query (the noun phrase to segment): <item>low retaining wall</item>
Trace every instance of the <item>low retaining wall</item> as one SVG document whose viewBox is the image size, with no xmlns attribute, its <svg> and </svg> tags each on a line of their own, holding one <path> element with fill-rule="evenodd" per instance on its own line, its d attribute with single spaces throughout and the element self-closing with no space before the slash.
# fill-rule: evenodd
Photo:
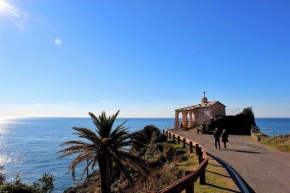
<svg viewBox="0 0 290 193">
<path fill-rule="evenodd" d="M 260 141 L 262 139 L 256 135 L 256 133 L 251 130 L 251 137 L 256 141 Z"/>
</svg>

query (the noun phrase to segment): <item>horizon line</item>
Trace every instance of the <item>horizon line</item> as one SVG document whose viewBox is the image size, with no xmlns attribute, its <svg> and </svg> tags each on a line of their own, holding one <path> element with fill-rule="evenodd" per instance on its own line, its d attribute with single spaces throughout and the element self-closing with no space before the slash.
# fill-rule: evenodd
<svg viewBox="0 0 290 193">
<path fill-rule="evenodd" d="M 14 119 L 21 118 L 92 118 L 88 116 L 84 117 L 85 116 L 81 117 L 72 117 L 74 116 L 70 117 L 69 116 L 57 117 L 50 116 L 38 117 L 32 117 L 34 116 L 30 117 L 8 117 L 0 116 L 0 118 Z M 168 118 L 173 118 L 173 119 L 176 117 L 116 117 L 119 118 L 128 118 L 126 119 L 133 118 L 155 118 L 157 119 L 166 118 L 170 119 Z M 257 118 L 290 118 L 290 117 L 254 117 Z"/>
</svg>

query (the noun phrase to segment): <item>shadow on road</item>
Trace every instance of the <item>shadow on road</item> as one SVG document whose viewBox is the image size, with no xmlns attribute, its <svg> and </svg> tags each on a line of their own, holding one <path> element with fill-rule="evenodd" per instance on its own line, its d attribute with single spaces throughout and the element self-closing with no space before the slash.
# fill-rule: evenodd
<svg viewBox="0 0 290 193">
<path fill-rule="evenodd" d="M 245 150 L 240 150 L 226 149 L 222 149 L 220 150 L 233 151 L 242 153 L 246 153 L 257 154 L 267 154 L 263 152 L 247 151 Z"/>
</svg>

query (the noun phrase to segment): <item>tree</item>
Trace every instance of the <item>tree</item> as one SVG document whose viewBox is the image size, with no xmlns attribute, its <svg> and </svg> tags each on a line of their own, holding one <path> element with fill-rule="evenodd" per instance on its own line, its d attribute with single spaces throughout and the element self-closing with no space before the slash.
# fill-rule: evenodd
<svg viewBox="0 0 290 193">
<path fill-rule="evenodd" d="M 246 121 L 248 125 L 251 125 L 256 126 L 254 113 L 253 112 L 252 107 L 246 107 L 248 108 L 244 108 L 242 112 L 240 114 L 245 116 L 246 117 Z"/>
<path fill-rule="evenodd" d="M 76 154 L 78 154 L 69 166 L 69 171 L 72 171 L 73 178 L 75 181 L 75 172 L 76 166 L 83 162 L 87 163 L 79 179 L 80 181 L 90 166 L 93 170 L 98 163 L 101 179 L 101 189 L 103 193 L 111 193 L 111 177 L 113 165 L 117 167 L 122 173 L 126 179 L 128 179 L 130 184 L 133 186 L 132 171 L 138 171 L 147 174 L 149 169 L 147 162 L 137 155 L 139 154 L 129 147 L 136 146 L 144 147 L 145 146 L 143 142 L 144 138 L 140 133 L 136 132 L 130 134 L 124 126 L 125 122 L 118 126 L 113 131 L 113 125 L 119 113 L 119 110 L 114 115 L 107 117 L 104 111 L 97 118 L 93 113 L 89 113 L 96 128 L 95 132 L 86 128 L 80 128 L 76 127 L 72 128 L 78 133 L 75 133 L 79 138 L 88 140 L 86 141 L 88 142 L 75 140 L 66 142 L 60 145 L 67 145 L 71 146 L 58 152 L 63 154 L 60 158 Z"/>
<path fill-rule="evenodd" d="M 153 125 L 147 125 L 147 127 L 146 125 L 142 131 L 141 129 L 142 134 L 143 132 L 145 136 L 149 144 L 150 141 L 151 142 L 153 136 L 156 135 L 154 136 L 159 137 L 161 134 L 160 130 L 155 126 Z"/>
</svg>

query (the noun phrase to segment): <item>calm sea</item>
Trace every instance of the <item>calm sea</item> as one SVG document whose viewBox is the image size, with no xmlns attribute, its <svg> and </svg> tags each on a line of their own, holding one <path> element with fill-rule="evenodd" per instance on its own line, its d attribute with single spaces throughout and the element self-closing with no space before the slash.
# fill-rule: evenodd
<svg viewBox="0 0 290 193">
<path fill-rule="evenodd" d="M 86 127 L 91 129 L 95 128 L 90 118 L 20 118 L 18 119 L 0 119 L 0 165 L 4 165 L 6 176 L 8 181 L 13 181 L 17 173 L 20 173 L 23 181 L 30 182 L 34 182 L 46 172 L 52 173 L 56 177 L 55 186 L 56 192 L 61 192 L 66 188 L 73 185 L 71 173 L 66 173 L 69 165 L 73 158 L 72 157 L 60 159 L 58 159 L 56 152 L 62 148 L 58 145 L 66 141 L 76 139 L 76 137 L 73 133 L 72 127 Z M 290 133 L 290 118 L 257 118 L 256 121 L 257 125 L 263 130 L 267 131 L 271 128 L 274 128 L 275 134 L 285 134 Z M 171 123 L 175 120 L 171 118 L 130 118 L 126 124 L 126 126 L 130 128 L 130 131 L 134 131 L 142 129 L 145 125 L 152 124 L 163 130 L 166 123 Z M 127 119 L 117 119 L 115 124 L 119 124 Z"/>
<path fill-rule="evenodd" d="M 52 173 L 55 177 L 55 192 L 61 192 L 66 188 L 74 184 L 72 183 L 71 173 L 67 174 L 67 169 L 73 158 L 71 157 L 59 159 L 56 153 L 61 149 L 60 144 L 66 141 L 76 139 L 76 135 L 72 135 L 74 131 L 71 127 L 84 127 L 94 129 L 95 127 L 90 118 L 25 118 L 21 119 L 0 119 L 0 164 L 5 166 L 5 172 L 8 181 L 13 181 L 17 173 L 21 173 L 21 179 L 27 182 L 35 182 L 46 172 Z M 163 129 L 166 123 L 173 122 L 174 119 L 166 119 L 160 118 L 156 119 L 142 118 L 130 118 L 125 125 L 127 127 L 132 131 L 140 130 L 145 126 L 149 124 L 153 124 L 161 129 Z M 121 118 L 116 120 L 115 125 L 120 124 L 126 120 Z"/>
</svg>

